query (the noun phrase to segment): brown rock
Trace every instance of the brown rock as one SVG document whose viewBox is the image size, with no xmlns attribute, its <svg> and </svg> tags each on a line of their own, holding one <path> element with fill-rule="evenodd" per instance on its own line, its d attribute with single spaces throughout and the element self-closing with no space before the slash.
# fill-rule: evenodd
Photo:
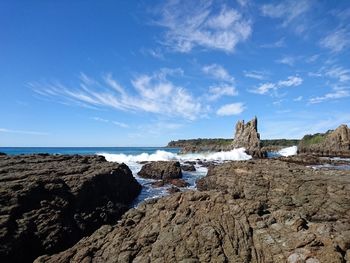
<svg viewBox="0 0 350 263">
<path fill-rule="evenodd" d="M 115 227 L 103 227 L 71 248 L 56 255 L 39 257 L 36 262 L 156 262 L 314 262 L 345 262 L 349 250 L 350 204 L 349 200 L 350 184 L 350 171 L 344 171 L 318 171 L 299 165 L 277 160 L 262 159 L 242 162 L 231 162 L 209 168 L 209 175 L 198 181 L 198 186 L 203 192 L 189 191 L 146 202 L 127 212 Z"/>
<path fill-rule="evenodd" d="M 189 182 L 188 184 L 185 180 L 181 179 L 170 179 L 172 180 L 168 180 L 167 182 L 175 186 L 180 187 L 185 187 L 189 186 Z"/>
<path fill-rule="evenodd" d="M 234 139 L 232 143 L 232 148 L 239 148 L 244 147 L 246 150 L 246 152 L 254 157 L 259 158 L 266 157 L 266 152 L 262 152 L 261 150 L 260 139 L 260 135 L 257 130 L 257 118 L 255 117 L 254 119 L 250 121 L 245 124 L 244 121 L 238 121 L 235 128 L 235 132 Z"/>
<path fill-rule="evenodd" d="M 164 180 L 173 179 L 182 177 L 182 171 L 181 173 L 180 163 L 176 161 L 154 161 L 156 162 L 151 162 L 144 165 L 142 167 L 138 175 L 145 178 Z"/>
<path fill-rule="evenodd" d="M 328 131 L 327 133 L 323 134 L 307 135 L 303 137 L 299 144 L 298 149 L 298 153 L 304 153 L 311 154 L 319 156 L 333 156 L 350 157 L 350 129 L 344 124 L 339 126 L 336 130 L 332 131 Z"/>
<path fill-rule="evenodd" d="M 56 253 L 73 245 L 82 237 L 90 234 L 102 225 L 115 223 L 126 210 L 133 200 L 140 193 L 141 187 L 134 178 L 129 168 L 124 164 L 110 163 L 100 156 L 74 156 L 58 155 L 54 156 L 42 154 L 41 155 L 13 156 L 0 157 L 0 262 L 31 262 L 41 254 Z"/>
<path fill-rule="evenodd" d="M 171 194 L 175 193 L 180 192 L 180 189 L 176 187 L 173 186 L 167 190 L 169 194 Z"/>
</svg>

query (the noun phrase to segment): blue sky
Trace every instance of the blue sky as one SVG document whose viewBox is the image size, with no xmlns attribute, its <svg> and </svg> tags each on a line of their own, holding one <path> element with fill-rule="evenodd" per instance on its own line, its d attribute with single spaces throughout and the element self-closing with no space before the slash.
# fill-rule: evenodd
<svg viewBox="0 0 350 263">
<path fill-rule="evenodd" d="M 253 1 L 249 0 L 211 1 L 68 1 L 38 0 L 26 1 L 6 0 L 0 3 L 0 146 L 161 146 L 174 139 L 208 137 L 232 137 L 235 121 L 258 116 L 261 138 L 300 138 L 305 134 L 325 131 L 350 122 L 350 1 Z"/>
</svg>

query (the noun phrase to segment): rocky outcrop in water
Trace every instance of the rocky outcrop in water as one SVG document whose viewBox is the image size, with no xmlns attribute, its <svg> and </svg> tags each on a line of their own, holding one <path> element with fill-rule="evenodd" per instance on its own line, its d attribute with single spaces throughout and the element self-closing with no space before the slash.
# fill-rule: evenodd
<svg viewBox="0 0 350 263">
<path fill-rule="evenodd" d="M 285 161 L 264 159 L 241 162 L 232 162 L 209 168 L 208 176 L 198 181 L 197 185 L 201 192 L 192 191 L 177 193 L 167 197 L 148 201 L 127 212 L 116 226 L 104 226 L 89 237 L 83 239 L 73 247 L 56 255 L 39 257 L 35 262 L 248 262 L 321 262 L 346 262 L 350 255 L 350 201 L 349 197 L 350 187 L 350 171 L 335 171 L 331 173 L 312 169 Z"/>
<path fill-rule="evenodd" d="M 139 176 L 146 178 L 160 180 L 164 180 L 164 181 L 172 179 L 180 178 L 182 177 L 182 173 L 180 163 L 177 161 L 156 161 L 145 164 L 138 173 Z"/>
<path fill-rule="evenodd" d="M 234 139 L 232 143 L 232 148 L 239 148 L 244 147 L 246 150 L 246 152 L 254 157 L 259 158 L 266 157 L 266 153 L 261 151 L 260 139 L 260 135 L 257 130 L 257 119 L 255 116 L 255 118 L 245 124 L 244 121 L 238 121 L 235 127 L 235 132 Z"/>
<path fill-rule="evenodd" d="M 31 262 L 37 257 L 43 254 L 56 253 L 73 245 L 82 237 L 90 234 L 102 225 L 115 223 L 126 210 L 133 200 L 140 193 L 141 187 L 134 178 L 129 168 L 124 164 L 109 163 L 102 156 L 70 156 L 60 155 L 54 156 L 43 154 L 39 155 L 15 156 L 4 156 L 0 158 L 0 262 Z"/>
<path fill-rule="evenodd" d="M 304 136 L 300 142 L 298 148 L 299 153 L 304 153 L 311 154 L 319 156 L 333 156 L 350 157 L 350 129 L 345 125 L 340 125 L 337 129 L 333 131 L 329 131 L 323 134 L 318 133 L 318 134 Z"/>
</svg>

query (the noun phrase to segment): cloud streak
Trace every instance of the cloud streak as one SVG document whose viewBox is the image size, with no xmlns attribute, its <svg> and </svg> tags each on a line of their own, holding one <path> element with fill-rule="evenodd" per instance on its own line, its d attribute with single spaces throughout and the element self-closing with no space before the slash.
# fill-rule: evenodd
<svg viewBox="0 0 350 263">
<path fill-rule="evenodd" d="M 226 52 L 233 52 L 237 44 L 248 39 L 251 34 L 252 29 L 250 20 L 243 17 L 243 15 L 236 10 L 225 5 L 221 7 L 219 11 L 215 11 L 213 1 L 191 1 L 171 0 L 158 8 L 156 12 L 159 16 L 155 22 L 155 24 L 166 29 L 163 44 L 169 47 L 174 51 L 186 53 L 191 51 L 194 47 L 201 47 L 207 49 L 214 49 Z"/>
<path fill-rule="evenodd" d="M 281 80 L 275 83 L 271 83 L 271 82 L 261 84 L 258 88 L 251 90 L 250 91 L 250 92 L 262 95 L 268 94 L 271 91 L 275 91 L 281 88 L 286 87 L 295 87 L 301 85 L 303 81 L 303 79 L 298 76 L 290 76 L 285 80 Z"/>
<path fill-rule="evenodd" d="M 45 136 L 49 135 L 49 133 L 43 132 L 33 131 L 19 130 L 15 130 L 3 128 L 0 128 L 0 132 L 7 133 L 19 134 L 30 135 L 41 136 Z"/>
<path fill-rule="evenodd" d="M 146 112 L 174 117 L 184 118 L 188 120 L 193 120 L 199 117 L 203 110 L 201 103 L 195 98 L 183 87 L 176 85 L 167 78 L 172 74 L 179 74 L 180 70 L 163 69 L 152 74 L 142 74 L 137 76 L 131 80 L 132 92 L 122 87 L 112 75 L 107 73 L 100 82 L 81 74 L 79 86 L 75 88 L 69 88 L 59 83 L 50 84 L 34 83 L 29 83 L 29 86 L 39 95 L 57 100 L 58 99 L 64 102 L 69 102 L 81 106 L 91 106 L 99 108 L 106 107 L 129 112 Z"/>
<path fill-rule="evenodd" d="M 238 115 L 242 113 L 246 108 L 243 103 L 233 103 L 231 104 L 227 104 L 220 107 L 217 111 L 217 115 L 222 116 L 229 116 Z"/>
</svg>

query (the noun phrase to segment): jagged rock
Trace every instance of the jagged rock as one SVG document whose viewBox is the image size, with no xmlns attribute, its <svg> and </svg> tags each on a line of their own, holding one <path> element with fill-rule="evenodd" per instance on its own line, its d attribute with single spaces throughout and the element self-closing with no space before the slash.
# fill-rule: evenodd
<svg viewBox="0 0 350 263">
<path fill-rule="evenodd" d="M 300 142 L 298 148 L 298 152 L 301 153 L 313 154 L 319 156 L 333 156 L 350 157 L 350 129 L 345 125 L 340 125 L 337 129 L 333 131 L 329 131 L 323 134 L 306 135 Z"/>
<path fill-rule="evenodd" d="M 184 165 L 181 165 L 181 169 L 184 171 L 196 171 L 196 169 L 194 165 L 192 164 L 188 164 Z"/>
<path fill-rule="evenodd" d="M 174 186 L 173 186 L 167 190 L 169 194 L 173 194 L 181 191 L 180 190 L 180 189 Z"/>
<path fill-rule="evenodd" d="M 31 262 L 40 255 L 50 253 L 56 253 L 73 245 L 82 237 L 90 234 L 102 225 L 115 223 L 126 210 L 133 200 L 140 193 L 141 187 L 134 178 L 129 168 L 124 164 L 109 163 L 101 156 L 74 156 L 58 155 L 54 156 L 41 154 L 42 155 L 12 156 L 7 156 L 0 158 L 0 262 Z"/>
<path fill-rule="evenodd" d="M 180 163 L 176 161 L 154 161 L 156 162 L 151 162 L 144 165 L 143 166 L 138 174 L 140 176 L 146 178 L 161 180 L 164 180 L 180 178 L 182 177 L 181 166 L 180 168 Z"/>
<path fill-rule="evenodd" d="M 350 171 L 335 171 L 331 174 L 284 161 L 264 159 L 241 162 L 232 162 L 209 168 L 208 176 L 198 181 L 198 186 L 203 192 L 189 191 L 154 200 L 150 200 L 127 212 L 119 223 L 113 227 L 105 226 L 67 250 L 51 256 L 42 256 L 35 262 L 243 262 L 321 262 L 344 262 L 349 253 L 350 205 Z"/>
<path fill-rule="evenodd" d="M 238 121 L 235 128 L 235 132 L 234 139 L 232 143 L 232 148 L 239 148 L 243 147 L 245 148 L 247 153 L 252 156 L 258 158 L 266 157 L 266 152 L 262 152 L 261 150 L 260 139 L 260 135 L 257 130 L 257 119 L 255 116 L 255 118 L 245 124 L 244 121 Z"/>
</svg>

